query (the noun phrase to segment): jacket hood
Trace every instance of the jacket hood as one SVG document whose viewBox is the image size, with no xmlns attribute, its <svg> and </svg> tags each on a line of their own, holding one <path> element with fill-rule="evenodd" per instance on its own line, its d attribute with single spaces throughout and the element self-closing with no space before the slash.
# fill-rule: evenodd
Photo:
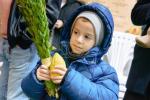
<svg viewBox="0 0 150 100">
<path fill-rule="evenodd" d="M 108 8 L 98 3 L 93 3 L 86 5 L 82 6 L 75 11 L 69 18 L 66 22 L 62 31 L 61 36 L 61 38 L 62 36 L 61 41 L 64 41 L 69 42 L 70 40 L 70 34 L 72 25 L 75 19 L 81 12 L 86 11 L 92 11 L 96 13 L 102 20 L 104 25 L 105 30 L 104 31 L 104 37 L 102 41 L 101 45 L 98 46 L 100 50 L 101 54 L 101 56 L 106 53 L 110 46 L 111 40 L 112 40 L 112 36 L 114 28 L 114 24 L 112 15 Z"/>
</svg>

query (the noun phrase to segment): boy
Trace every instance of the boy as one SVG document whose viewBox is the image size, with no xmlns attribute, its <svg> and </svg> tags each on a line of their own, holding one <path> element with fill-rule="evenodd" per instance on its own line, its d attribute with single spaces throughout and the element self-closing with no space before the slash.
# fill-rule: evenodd
<svg viewBox="0 0 150 100">
<path fill-rule="evenodd" d="M 61 50 L 59 52 L 63 57 L 66 63 L 67 68 L 63 68 L 60 66 L 55 66 L 55 69 L 50 72 L 46 66 L 39 64 L 27 77 L 23 79 L 22 84 L 22 88 L 25 94 L 31 98 L 35 100 L 55 100 L 56 98 L 48 96 L 42 81 L 47 80 L 52 80 L 54 83 L 59 85 L 59 99 L 62 100 L 118 100 L 119 85 L 117 75 L 114 69 L 110 65 L 100 59 L 107 51 L 109 47 L 112 38 L 113 28 L 114 23 L 113 22 L 112 16 L 108 9 L 102 5 L 94 3 L 87 5 L 81 7 L 75 11 L 65 25 L 62 34 Z M 51 73 L 59 74 L 62 76 L 54 77 L 50 77 Z"/>
</svg>

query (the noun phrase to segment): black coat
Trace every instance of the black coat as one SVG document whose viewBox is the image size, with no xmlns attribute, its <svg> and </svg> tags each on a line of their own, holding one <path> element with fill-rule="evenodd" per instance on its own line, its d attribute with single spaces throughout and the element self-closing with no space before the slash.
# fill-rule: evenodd
<svg viewBox="0 0 150 100">
<path fill-rule="evenodd" d="M 144 94 L 148 86 L 149 84 L 150 86 L 150 51 L 149 47 L 148 49 L 140 47 L 141 46 L 136 45 L 134 49 L 134 56 L 130 71 L 127 82 L 126 87 L 127 85 L 127 90 L 138 93 L 143 94 Z M 139 0 L 134 7 L 132 11 L 131 16 L 132 22 L 136 25 L 142 25 L 140 26 L 146 25 L 146 26 L 142 34 L 143 35 L 145 35 L 150 24 L 150 0 Z"/>
<path fill-rule="evenodd" d="M 61 9 L 61 2 L 59 3 L 60 5 L 60 11 L 58 19 L 63 21 L 63 24 L 65 24 L 67 20 L 74 11 L 81 6 L 83 5 L 85 5 L 77 0 L 67 0 L 67 2 Z M 63 27 L 59 29 L 55 28 L 54 31 L 53 41 L 52 44 L 57 48 L 61 47 L 60 46 L 59 43 L 60 45 L 60 35 L 63 28 Z"/>
<path fill-rule="evenodd" d="M 84 5 L 82 3 L 77 1 L 78 0 L 67 0 L 67 2 L 60 10 L 59 17 L 57 18 L 61 20 L 65 23 L 67 19 L 68 19 L 71 14 L 72 13 L 78 8 L 82 5 Z"/>
<path fill-rule="evenodd" d="M 18 7 L 16 5 L 15 0 L 13 0 L 13 2 L 11 6 L 11 9 L 9 19 L 8 26 L 8 30 L 7 34 L 8 32 L 7 38 L 8 36 L 8 40 L 10 47 L 11 48 L 16 47 L 14 46 L 18 45 L 23 49 L 30 48 L 28 47 L 32 44 L 32 40 L 30 38 L 30 34 L 26 31 L 26 27 L 27 28 L 24 20 L 23 19 L 23 18 L 19 12 Z M 51 29 L 55 23 L 58 17 L 59 13 L 59 1 L 57 0 L 46 0 L 47 4 L 46 5 L 47 8 L 46 8 L 48 19 L 49 24 L 49 28 Z"/>
</svg>

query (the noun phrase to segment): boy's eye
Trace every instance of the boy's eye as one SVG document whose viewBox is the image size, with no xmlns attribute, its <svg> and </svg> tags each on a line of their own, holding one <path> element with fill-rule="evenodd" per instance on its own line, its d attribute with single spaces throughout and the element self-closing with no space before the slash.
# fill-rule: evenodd
<svg viewBox="0 0 150 100">
<path fill-rule="evenodd" d="M 74 31 L 74 34 L 78 34 L 78 32 L 76 31 Z"/>
<path fill-rule="evenodd" d="M 83 36 L 87 39 L 91 39 L 92 37 L 87 35 Z"/>
<path fill-rule="evenodd" d="M 90 38 L 88 37 L 90 36 L 85 36 L 86 39 Z"/>
</svg>

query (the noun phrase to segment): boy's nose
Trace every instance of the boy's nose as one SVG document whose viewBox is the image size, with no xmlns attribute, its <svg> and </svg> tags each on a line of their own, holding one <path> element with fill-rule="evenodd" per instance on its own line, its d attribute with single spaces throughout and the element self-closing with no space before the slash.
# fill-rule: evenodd
<svg viewBox="0 0 150 100">
<path fill-rule="evenodd" d="M 83 37 L 81 36 L 80 35 L 77 39 L 78 42 L 81 43 L 83 42 Z"/>
</svg>

